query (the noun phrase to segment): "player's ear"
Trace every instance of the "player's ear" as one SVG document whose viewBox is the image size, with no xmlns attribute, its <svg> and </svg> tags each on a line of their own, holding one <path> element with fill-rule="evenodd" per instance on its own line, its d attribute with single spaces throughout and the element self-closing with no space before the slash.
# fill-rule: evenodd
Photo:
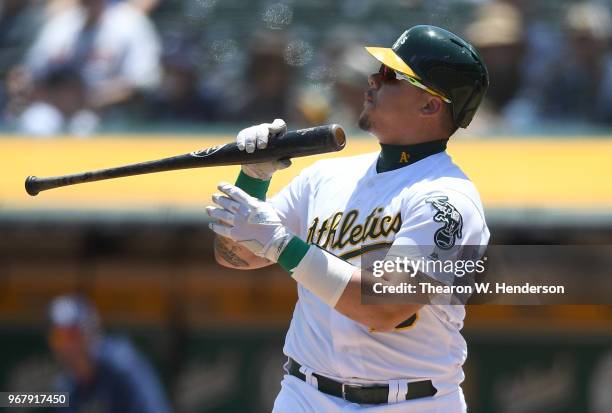
<svg viewBox="0 0 612 413">
<path fill-rule="evenodd" d="M 435 96 L 427 94 L 426 98 L 424 100 L 420 110 L 422 115 L 426 116 L 430 116 L 435 115 L 442 111 L 443 106 L 442 105 L 443 103 L 441 99 Z"/>
</svg>

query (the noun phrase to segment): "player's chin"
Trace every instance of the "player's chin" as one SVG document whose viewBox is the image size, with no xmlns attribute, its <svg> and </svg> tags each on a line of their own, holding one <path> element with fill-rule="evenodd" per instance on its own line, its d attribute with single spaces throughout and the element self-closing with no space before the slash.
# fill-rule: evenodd
<svg viewBox="0 0 612 413">
<path fill-rule="evenodd" d="M 358 125 L 360 129 L 366 131 L 370 131 L 372 127 L 372 123 L 370 114 L 367 108 L 365 108 L 361 113 L 358 120 Z"/>
</svg>

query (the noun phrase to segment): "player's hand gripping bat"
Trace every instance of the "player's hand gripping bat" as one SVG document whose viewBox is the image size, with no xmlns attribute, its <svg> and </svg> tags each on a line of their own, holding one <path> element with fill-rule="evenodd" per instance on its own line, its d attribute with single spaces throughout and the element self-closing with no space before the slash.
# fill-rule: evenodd
<svg viewBox="0 0 612 413">
<path fill-rule="evenodd" d="M 345 146 L 346 140 L 345 132 L 340 125 L 332 124 L 299 130 L 289 131 L 282 136 L 271 140 L 265 150 L 256 151 L 250 154 L 239 150 L 235 142 L 203 149 L 186 154 L 150 161 L 105 169 L 55 177 L 39 178 L 32 176 L 26 177 L 25 188 L 29 195 L 34 196 L 45 190 L 82 183 L 157 172 L 192 168 L 265 162 L 278 159 L 300 157 L 342 150 Z"/>
</svg>

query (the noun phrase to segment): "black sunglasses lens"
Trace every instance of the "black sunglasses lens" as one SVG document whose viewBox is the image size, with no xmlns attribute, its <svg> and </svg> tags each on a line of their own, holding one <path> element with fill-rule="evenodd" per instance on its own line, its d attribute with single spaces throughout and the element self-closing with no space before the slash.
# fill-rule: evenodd
<svg viewBox="0 0 612 413">
<path fill-rule="evenodd" d="M 379 68 L 379 73 L 384 80 L 391 80 L 396 78 L 394 71 L 385 65 L 384 64 Z"/>
</svg>

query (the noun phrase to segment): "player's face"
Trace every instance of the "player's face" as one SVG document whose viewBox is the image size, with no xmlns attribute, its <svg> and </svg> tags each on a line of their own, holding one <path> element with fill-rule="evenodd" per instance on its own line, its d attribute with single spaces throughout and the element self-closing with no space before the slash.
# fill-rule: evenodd
<svg viewBox="0 0 612 413">
<path fill-rule="evenodd" d="M 425 101 L 426 92 L 401 79 L 396 79 L 395 74 L 382 66 L 378 73 L 370 75 L 368 79 L 369 87 L 365 94 L 364 107 L 359 119 L 359 127 L 377 136 L 381 143 L 401 143 L 401 137 L 421 119 L 421 108 Z"/>
<path fill-rule="evenodd" d="M 49 333 L 49 344 L 52 351 L 59 361 L 71 370 L 75 371 L 80 369 L 82 365 L 88 363 L 89 352 L 88 347 L 88 341 L 83 332 L 76 327 L 53 327 Z"/>
</svg>

